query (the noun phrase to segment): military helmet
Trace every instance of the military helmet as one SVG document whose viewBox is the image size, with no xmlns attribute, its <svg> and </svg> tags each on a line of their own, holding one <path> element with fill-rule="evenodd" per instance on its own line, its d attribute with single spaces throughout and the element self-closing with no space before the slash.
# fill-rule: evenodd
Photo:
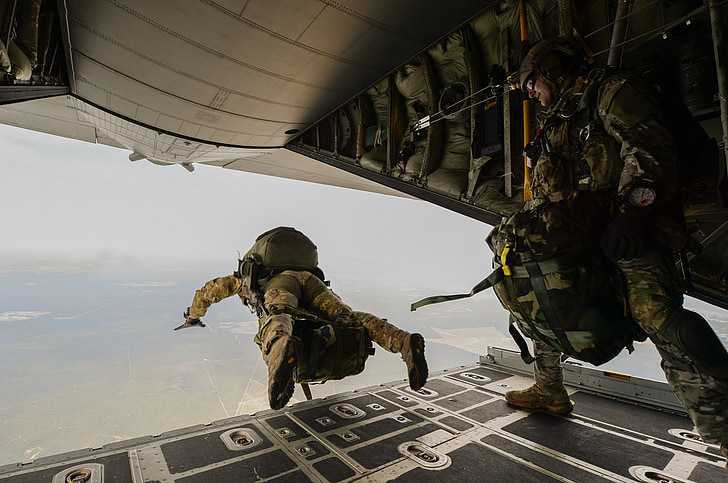
<svg viewBox="0 0 728 483">
<path fill-rule="evenodd" d="M 254 244 L 245 254 L 244 259 L 254 258 L 259 265 L 271 270 L 284 270 L 282 269 L 313 271 L 318 268 L 318 254 L 316 245 L 303 233 L 291 227 L 276 227 L 258 236 Z"/>
<path fill-rule="evenodd" d="M 570 37 L 559 37 L 551 39 L 539 41 L 531 47 L 522 62 L 519 69 L 519 87 L 525 92 L 526 84 L 535 74 L 539 74 L 558 91 L 563 87 L 564 82 L 581 67 L 587 65 L 586 54 L 576 40 Z"/>
</svg>

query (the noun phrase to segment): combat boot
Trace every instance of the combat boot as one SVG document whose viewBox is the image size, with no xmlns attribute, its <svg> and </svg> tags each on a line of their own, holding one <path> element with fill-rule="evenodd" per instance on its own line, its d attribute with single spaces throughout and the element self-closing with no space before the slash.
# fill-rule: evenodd
<svg viewBox="0 0 728 483">
<path fill-rule="evenodd" d="M 418 333 L 413 334 L 408 334 L 405 339 L 400 352 L 403 359 L 407 367 L 409 384 L 411 389 L 416 391 L 420 389 L 426 384 L 428 376 L 428 368 L 424 353 L 425 342 L 423 336 Z"/>
<path fill-rule="evenodd" d="M 265 359 L 268 369 L 268 392 L 270 407 L 273 409 L 281 409 L 286 405 L 292 396 L 294 391 L 294 387 L 293 372 L 296 366 L 296 351 L 297 339 L 291 336 L 284 335 L 277 338 L 273 343 Z"/>
<path fill-rule="evenodd" d="M 524 390 L 510 391 L 505 394 L 506 402 L 512 406 L 523 409 L 539 409 L 556 414 L 563 415 L 570 413 L 573 409 L 573 405 L 563 385 L 555 386 L 542 386 L 537 383 L 530 387 Z"/>
</svg>

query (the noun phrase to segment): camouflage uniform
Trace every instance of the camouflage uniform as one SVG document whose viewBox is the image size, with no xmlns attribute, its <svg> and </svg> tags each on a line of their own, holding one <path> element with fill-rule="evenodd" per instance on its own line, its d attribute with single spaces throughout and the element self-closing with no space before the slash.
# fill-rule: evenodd
<svg viewBox="0 0 728 483">
<path fill-rule="evenodd" d="M 263 356 L 266 360 L 272 345 L 279 337 L 292 335 L 296 309 L 306 310 L 324 319 L 344 323 L 361 325 L 365 328 L 372 340 L 389 352 L 398 353 L 407 353 L 409 349 L 406 345 L 409 341 L 409 333 L 369 313 L 354 311 L 347 305 L 317 277 L 306 271 L 287 270 L 273 276 L 263 284 L 263 315 L 259 319 L 259 329 L 254 341 L 261 349 Z M 241 279 L 234 275 L 212 279 L 196 292 L 192 304 L 189 309 L 189 319 L 199 319 L 205 315 L 210 305 L 237 294 L 243 300 L 251 298 L 244 287 Z M 426 379 L 427 373 L 421 375 Z"/>
<path fill-rule="evenodd" d="M 539 122 L 551 149 L 539 157 L 533 169 L 532 191 L 535 199 L 527 204 L 526 209 L 540 209 L 548 220 L 550 213 L 558 213 L 558 220 L 571 220 L 578 243 L 598 243 L 605 230 L 605 221 L 612 220 L 625 213 L 625 199 L 636 186 L 649 185 L 657 194 L 648 216 L 641 218 L 649 230 L 652 246 L 638 258 L 616 261 L 626 283 L 626 297 L 633 318 L 652 340 L 662 357 L 662 367 L 670 384 L 705 441 L 717 443 L 728 443 L 728 374 L 695 362 L 701 360 L 700 351 L 685 346 L 670 328 L 672 318 L 678 315 L 692 318 L 697 325 L 708 324 L 700 316 L 682 308 L 683 298 L 672 260 L 672 253 L 684 246 L 686 239 L 679 202 L 675 146 L 671 134 L 664 126 L 658 104 L 638 81 L 621 74 L 612 74 L 599 81 L 594 71 L 578 76 L 561 95 L 556 103 L 540 115 Z M 536 343 L 536 383 L 552 386 L 562 384 L 562 367 L 552 351 Z M 600 82 L 597 93 L 595 121 L 585 127 L 576 107 L 590 82 Z M 725 349 L 715 357 L 725 362 Z"/>
</svg>

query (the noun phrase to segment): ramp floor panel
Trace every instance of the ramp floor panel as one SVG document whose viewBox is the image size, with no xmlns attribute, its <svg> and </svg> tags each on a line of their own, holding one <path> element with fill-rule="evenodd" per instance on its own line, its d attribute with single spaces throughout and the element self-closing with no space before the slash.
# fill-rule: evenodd
<svg viewBox="0 0 728 483">
<path fill-rule="evenodd" d="M 33 462 L 0 467 L 0 483 L 55 483 L 64 481 L 72 471 L 84 468 L 103 476 L 103 483 L 226 483 L 254 481 L 301 482 L 377 481 L 532 482 L 565 481 L 589 483 L 649 481 L 656 474 L 681 482 L 707 483 L 728 481 L 724 459 L 716 455 L 714 447 L 675 435 L 693 429 L 687 417 L 591 393 L 580 387 L 570 388 L 576 408 L 572 416 L 563 417 L 517 410 L 506 405 L 500 390 L 527 383 L 522 373 L 492 364 L 481 364 L 435 374 L 422 391 L 411 391 L 401 381 L 321 399 L 297 403 L 280 411 L 266 411 L 250 416 L 242 416 L 87 450 L 39 459 Z"/>
</svg>

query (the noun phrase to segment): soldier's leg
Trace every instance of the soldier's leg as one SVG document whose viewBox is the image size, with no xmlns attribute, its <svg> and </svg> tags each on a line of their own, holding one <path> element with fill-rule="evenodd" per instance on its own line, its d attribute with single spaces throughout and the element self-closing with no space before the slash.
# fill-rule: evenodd
<svg viewBox="0 0 728 483">
<path fill-rule="evenodd" d="M 408 379 L 411 389 L 418 390 L 424 386 L 429 375 L 429 371 L 425 356 L 425 342 L 423 336 L 418 333 L 412 334 L 395 326 L 386 320 L 365 312 L 353 311 L 351 315 L 351 319 L 365 328 L 373 341 L 389 352 L 400 353 L 408 371 Z"/>
<path fill-rule="evenodd" d="M 314 277 L 306 281 L 304 290 L 305 296 L 311 300 L 311 308 L 332 320 L 337 320 L 342 323 L 354 323 L 364 327 L 372 340 L 389 352 L 400 353 L 407 367 L 410 387 L 415 390 L 420 389 L 426 382 L 429 373 L 424 353 L 424 338 L 419 334 L 411 334 L 391 324 L 385 320 L 368 313 L 353 311 L 335 294 Z"/>
<path fill-rule="evenodd" d="M 629 304 L 634 318 L 655 344 L 663 359 L 662 366 L 667 379 L 677 396 L 682 402 L 696 427 L 706 441 L 714 443 L 728 443 L 728 356 L 722 344 L 703 317 L 682 307 L 682 295 L 672 266 L 659 254 L 651 253 L 638 259 L 617 262 L 625 277 Z"/>
<path fill-rule="evenodd" d="M 407 341 L 411 334 L 407 331 L 403 330 L 383 319 L 369 313 L 357 311 L 352 311 L 351 316 L 352 320 L 366 328 L 373 341 L 389 352 L 396 353 L 401 353 L 405 346 Z"/>
<path fill-rule="evenodd" d="M 294 308 L 298 306 L 301 289 L 296 279 L 280 274 L 271 279 L 264 288 L 264 306 L 269 315 L 261 316 L 259 329 L 256 340 L 259 344 L 268 369 L 268 390 L 270 406 L 274 409 L 279 409 L 285 406 L 292 396 L 294 388 L 293 374 L 296 364 L 296 340 L 292 337 L 293 329 L 293 319 L 285 310 L 290 307 Z"/>
<path fill-rule="evenodd" d="M 506 393 L 506 400 L 510 405 L 526 409 L 541 409 L 558 414 L 567 414 L 573 410 L 573 404 L 570 400 L 563 383 L 563 372 L 561 364 L 561 353 L 541 341 L 534 341 L 534 351 L 535 361 L 534 366 L 535 384 L 527 389 L 518 391 L 510 391 Z"/>
<path fill-rule="evenodd" d="M 561 364 L 561 352 L 552 348 L 548 345 L 540 341 L 534 341 L 534 350 L 535 354 L 534 371 L 535 379 L 537 384 L 542 387 L 557 388 L 563 387 L 563 370 Z"/>
<path fill-rule="evenodd" d="M 389 352 L 397 353 L 401 352 L 409 333 L 389 323 L 385 320 L 368 313 L 352 311 L 338 296 L 314 276 L 310 277 L 303 281 L 303 288 L 304 298 L 310 301 L 311 309 L 320 314 L 326 319 L 338 321 L 342 323 L 355 323 L 366 328 L 372 340 Z"/>
</svg>

